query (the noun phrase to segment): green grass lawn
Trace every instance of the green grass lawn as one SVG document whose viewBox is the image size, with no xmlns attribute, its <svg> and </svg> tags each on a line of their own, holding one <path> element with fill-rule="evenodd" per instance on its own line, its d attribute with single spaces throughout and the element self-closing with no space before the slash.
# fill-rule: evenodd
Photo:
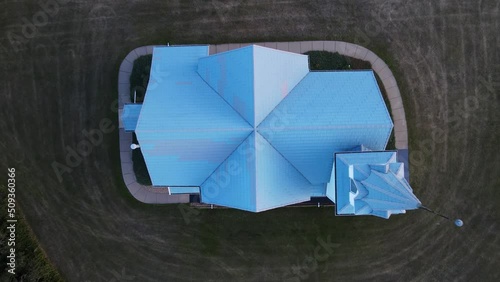
<svg viewBox="0 0 500 282">
<path fill-rule="evenodd" d="M 0 247 L 0 281 L 63 281 L 61 276 L 47 258 L 45 252 L 39 247 L 39 243 L 29 227 L 21 210 L 17 207 L 16 214 L 17 221 L 15 234 L 16 238 L 15 245 L 9 246 L 6 244 L 9 234 L 6 227 L 8 226 L 7 219 L 7 214 L 2 211 L 7 211 L 7 187 L 0 184 L 0 208 L 2 212 L 0 214 L 0 240 L 2 244 Z M 7 270 L 8 259 L 6 257 L 12 247 L 16 249 L 16 262 L 15 275 L 11 275 Z"/>
<path fill-rule="evenodd" d="M 255 1 L 153 1 L 100 2 L 84 1 L 66 3 L 27 39 L 22 33 L 23 18 L 31 21 L 40 7 L 37 1 L 4 1 L 0 6 L 8 15 L 1 24 L 7 35 L 0 43 L 1 76 L 4 80 L 0 130 L 7 138 L 0 138 L 0 184 L 6 184 L 5 168 L 16 166 L 17 197 L 26 220 L 37 239 L 41 248 L 67 281 L 119 281 L 123 272 L 133 281 L 283 281 L 294 266 L 310 265 L 302 281 L 457 281 L 498 281 L 500 277 L 498 182 L 496 177 L 500 156 L 494 153 L 500 138 L 498 89 L 495 85 L 492 92 L 480 84 L 481 78 L 493 80 L 500 75 L 494 66 L 500 61 L 497 31 L 500 22 L 495 1 L 406 1 L 289 1 L 285 2 Z M 368 37 L 361 45 L 373 51 L 389 65 L 398 83 L 404 103 L 409 132 L 411 183 L 415 193 L 427 206 L 451 216 L 461 216 L 465 222 L 464 228 L 457 229 L 442 219 L 416 210 L 386 220 L 370 217 L 334 217 L 332 208 L 283 208 L 257 214 L 228 209 L 200 210 L 186 222 L 178 205 L 147 205 L 135 200 L 122 181 L 117 129 L 111 133 L 59 182 L 50 164 L 55 161 L 66 163 L 67 147 L 74 148 L 85 136 L 80 132 L 96 128 L 103 118 L 111 118 L 118 127 L 117 113 L 110 109 L 117 97 L 118 69 L 124 57 L 138 46 L 163 44 L 208 44 L 239 42 L 270 42 L 296 40 L 342 40 L 356 43 L 361 31 Z M 329 236 L 338 245 L 328 257 L 316 265 L 309 259 L 318 245 L 316 239 Z M 463 111 L 464 98 L 487 96 L 489 100 L 481 100 L 478 111 Z M 16 54 L 12 49 L 8 37 L 13 31 L 24 43 Z M 444 129 L 447 139 L 440 144 L 433 143 L 432 130 Z M 425 152 L 422 164 L 412 163 L 412 152 Z M 448 122 L 455 114 L 461 116 L 457 127 Z M 36 261 L 28 250 L 23 255 L 27 261 Z M 421 147 L 424 140 L 430 140 L 432 147 Z M 27 262 L 26 274 L 36 263 Z M 44 277 L 42 271 L 30 277 Z"/>
</svg>

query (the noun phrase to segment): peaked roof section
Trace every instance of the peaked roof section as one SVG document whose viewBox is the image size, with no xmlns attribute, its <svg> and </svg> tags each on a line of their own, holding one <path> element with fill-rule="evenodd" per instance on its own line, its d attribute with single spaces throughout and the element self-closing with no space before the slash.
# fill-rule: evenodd
<svg viewBox="0 0 500 282">
<path fill-rule="evenodd" d="M 369 177 L 359 183 L 369 192 L 363 197 L 356 197 L 354 198 L 365 202 L 375 211 L 388 211 L 395 210 L 399 211 L 413 209 L 417 209 L 421 203 L 413 193 L 411 188 L 404 178 L 398 178 L 394 172 L 390 170 L 382 172 L 372 169 Z"/>
<path fill-rule="evenodd" d="M 265 138 L 295 167 L 313 184 L 327 183 L 330 179 L 334 152 L 347 151 L 357 144 L 361 144 L 374 150 L 384 150 L 391 132 L 393 125 L 372 71 L 343 71 L 341 72 L 310 72 L 273 111 L 258 127 L 257 131 Z"/>
<path fill-rule="evenodd" d="M 189 46 L 187 47 L 173 47 L 155 48 L 153 52 L 153 59 L 151 71 L 151 78 L 137 125 L 136 132 L 153 185 L 158 186 L 170 185 L 175 186 L 199 186 L 231 153 L 254 129 L 204 82 L 196 72 L 198 59 L 208 54 L 208 46 Z"/>
<path fill-rule="evenodd" d="M 389 218 L 391 214 L 405 213 L 406 210 L 417 209 L 421 204 L 412 191 L 411 187 L 404 178 L 404 164 L 396 162 L 396 152 L 360 152 L 358 153 L 348 153 L 336 154 L 336 164 L 335 168 L 336 174 L 336 204 L 337 214 L 344 215 L 372 215 L 385 218 Z"/>
<path fill-rule="evenodd" d="M 313 186 L 258 133 L 252 133 L 217 169 L 201 186 L 202 202 L 226 206 L 254 212 L 258 212 L 309 200 L 311 196 L 318 188 Z"/>
<path fill-rule="evenodd" d="M 308 64 L 308 56 L 276 50 L 255 45 L 216 54 L 199 60 L 198 71 L 199 75 L 245 119 L 251 125 L 255 127 L 271 112 L 306 75 L 309 71 Z"/>
<path fill-rule="evenodd" d="M 327 195 L 330 195 L 336 191 L 337 196 L 340 195 L 346 195 L 350 190 L 350 174 L 354 175 L 354 171 L 350 172 L 349 165 L 358 165 L 356 171 L 357 174 L 364 173 L 365 177 L 369 177 L 369 172 L 366 171 L 362 172 L 362 165 L 373 164 L 379 164 L 392 163 L 396 162 L 397 153 L 392 151 L 383 151 L 385 152 L 349 153 L 338 153 L 334 155 L 335 159 L 335 164 L 333 167 L 335 178 L 330 179 L 329 185 L 327 188 Z M 347 203 L 346 198 L 342 198 L 336 199 L 329 198 L 338 205 L 344 207 Z"/>
</svg>

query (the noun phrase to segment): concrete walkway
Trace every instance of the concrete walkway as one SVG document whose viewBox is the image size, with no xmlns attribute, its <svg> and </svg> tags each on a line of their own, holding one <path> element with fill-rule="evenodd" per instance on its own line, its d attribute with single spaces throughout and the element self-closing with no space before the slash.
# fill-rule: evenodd
<svg viewBox="0 0 500 282">
<path fill-rule="evenodd" d="M 408 140 L 407 127 L 402 100 L 397 83 L 389 67 L 375 54 L 371 51 L 363 47 L 358 45 L 340 41 L 298 41 L 296 42 L 279 42 L 245 43 L 210 45 L 210 54 L 214 54 L 254 44 L 280 50 L 298 53 L 304 53 L 310 51 L 321 51 L 338 52 L 339 54 L 370 62 L 374 71 L 378 74 L 386 91 L 390 103 L 394 125 L 396 148 L 399 150 L 408 150 Z M 138 200 L 145 203 L 154 203 L 158 204 L 169 203 L 189 203 L 189 195 L 169 195 L 166 187 L 156 187 L 154 188 L 137 183 L 133 169 L 130 145 L 132 142 L 132 133 L 125 132 L 120 119 L 124 105 L 130 102 L 130 85 L 129 80 L 135 59 L 143 55 L 152 54 L 154 45 L 137 48 L 131 51 L 125 58 L 120 66 L 118 82 L 119 110 L 119 119 L 120 156 L 124 181 L 131 194 Z"/>
<path fill-rule="evenodd" d="M 122 173 L 123 178 L 126 185 L 131 194 L 138 200 L 144 203 L 156 204 L 175 203 L 189 203 L 189 195 L 185 194 L 179 195 L 169 195 L 167 187 L 155 187 L 142 185 L 137 183 L 134 171 L 133 172 L 132 153 L 130 146 L 132 143 L 132 133 L 125 132 L 120 118 L 125 104 L 130 103 L 130 84 L 129 80 L 135 59 L 143 55 L 152 54 L 153 46 L 145 46 L 134 49 L 127 55 L 120 66 L 118 83 L 119 107 L 119 134 L 120 154 Z"/>
</svg>

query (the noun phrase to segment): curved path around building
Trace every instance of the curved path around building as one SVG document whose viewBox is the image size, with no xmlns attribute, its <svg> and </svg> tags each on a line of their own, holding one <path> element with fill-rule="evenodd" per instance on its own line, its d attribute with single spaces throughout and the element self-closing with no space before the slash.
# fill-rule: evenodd
<svg viewBox="0 0 500 282">
<path fill-rule="evenodd" d="M 394 130 L 397 150 L 408 150 L 408 137 L 406 120 L 401 95 L 395 79 L 392 72 L 384 61 L 371 51 L 361 46 L 355 44 L 339 41 L 297 41 L 295 42 L 275 42 L 226 44 L 210 45 L 210 55 L 254 44 L 270 48 L 302 54 L 309 51 L 320 51 L 337 52 L 342 55 L 370 62 L 374 71 L 381 79 L 389 100 L 394 124 Z M 138 200 L 145 203 L 161 204 L 166 203 L 189 203 L 189 195 L 169 195 L 166 187 L 153 188 L 137 183 L 133 169 L 130 145 L 132 142 L 132 134 L 124 130 L 120 117 L 125 104 L 130 102 L 130 84 L 129 80 L 133 65 L 134 60 L 143 55 L 152 54 L 153 46 L 143 46 L 133 50 L 128 54 L 120 65 L 118 81 L 119 111 L 119 119 L 120 123 L 119 128 L 120 152 L 121 164 L 124 181 L 131 194 Z"/>
<path fill-rule="evenodd" d="M 120 65 L 118 83 L 119 125 L 119 138 L 120 154 L 122 173 L 125 184 L 134 198 L 144 203 L 156 204 L 175 203 L 189 203 L 189 195 L 169 195 L 167 187 L 154 187 L 138 184 L 133 169 L 131 143 L 132 145 L 132 133 L 125 131 L 120 118 L 125 104 L 130 103 L 130 77 L 133 67 L 133 63 L 138 57 L 152 53 L 154 46 L 143 46 L 133 50 L 128 54 Z"/>
</svg>

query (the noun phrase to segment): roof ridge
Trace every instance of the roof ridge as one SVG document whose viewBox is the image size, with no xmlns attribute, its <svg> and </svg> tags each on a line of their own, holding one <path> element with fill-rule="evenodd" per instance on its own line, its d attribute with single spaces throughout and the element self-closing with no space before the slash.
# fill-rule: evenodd
<svg viewBox="0 0 500 282">
<path fill-rule="evenodd" d="M 354 167 L 352 168 L 359 172 L 363 175 L 367 177 L 365 179 L 369 177 L 370 175 L 366 173 L 359 168 L 362 165 L 367 165 L 365 164 L 353 164 L 349 165 Z M 362 181 L 357 181 L 360 182 Z M 370 166 L 369 164 L 368 166 Z"/>
<path fill-rule="evenodd" d="M 301 79 L 293 88 L 289 90 L 286 96 L 269 112 L 265 118 L 263 118 L 261 122 L 257 125 L 256 126 L 257 131 L 259 126 L 275 111 L 277 107 L 283 103 L 283 102 L 295 88 L 297 88 L 311 72 L 308 65 L 309 72 L 301 78 Z"/>
<path fill-rule="evenodd" d="M 404 210 L 407 208 L 395 208 L 389 207 L 386 209 L 377 209 L 373 207 L 370 203 L 370 202 L 382 204 L 382 203 L 386 203 L 398 205 L 402 205 L 402 203 L 391 201 L 385 200 L 381 200 L 370 198 L 364 198 L 360 200 L 362 200 L 366 202 L 373 210 L 382 211 L 400 210 Z"/>
<path fill-rule="evenodd" d="M 386 195 L 389 196 L 394 197 L 392 198 L 398 199 L 404 202 L 405 202 L 409 199 L 407 199 L 401 196 L 386 190 L 382 188 L 377 185 L 371 183 L 364 181 L 362 181 L 362 183 L 365 187 L 369 187 L 369 188 Z M 368 195 L 367 194 L 364 198 L 369 195 L 370 193 L 370 191 L 368 191 Z M 369 199 L 373 199 L 371 198 L 366 198 Z M 387 201 L 390 202 L 394 202 L 392 201 Z M 391 187 L 393 186 L 389 184 Z"/>
<path fill-rule="evenodd" d="M 313 185 L 298 168 L 283 155 L 274 145 L 261 134 L 257 131 L 253 131 L 256 133 L 254 134 L 259 134 L 271 147 L 272 148 L 285 160 L 303 177 L 310 185 Z"/>
<path fill-rule="evenodd" d="M 231 157 L 238 149 L 250 136 L 254 131 L 251 131 L 243 140 L 242 138 L 242 142 L 236 146 L 234 150 L 228 154 L 228 156 L 223 160 L 221 162 L 206 178 L 201 182 L 200 187 L 204 185 L 207 181 L 219 168 L 219 167 L 227 161 L 229 157 Z"/>
<path fill-rule="evenodd" d="M 212 87 L 199 73 L 197 69 L 195 72 L 207 86 L 211 89 L 234 111 L 238 115 L 252 128 L 254 128 L 247 120 L 247 119 L 240 114 L 236 109 L 221 96 L 219 92 Z M 198 63 L 200 59 L 202 59 L 201 57 L 198 61 Z"/>
<path fill-rule="evenodd" d="M 414 194 L 410 191 L 405 188 L 404 190 L 403 190 L 394 183 L 391 181 L 386 181 L 386 179 L 383 179 L 389 186 L 393 188 L 399 192 L 403 195 L 418 200 Z M 381 178 L 382 173 L 376 172 L 378 171 L 373 171 L 374 174 Z M 390 174 L 388 175 L 392 175 L 397 181 L 398 179 L 394 174 L 394 173 L 390 171 L 389 170 Z M 400 184 L 404 186 L 404 185 L 405 184 L 400 182 Z"/>
<path fill-rule="evenodd" d="M 349 165 L 346 161 L 348 160 L 345 160 L 341 155 L 343 154 L 335 154 L 335 157 L 339 159 L 340 159 L 340 160 L 344 165 L 349 166 Z"/>
<path fill-rule="evenodd" d="M 378 83 L 375 75 L 375 71 L 372 69 L 370 70 L 372 78 L 375 84 L 376 85 L 377 85 L 376 89 L 379 96 L 378 96 L 381 100 L 381 101 L 384 105 L 385 103 L 380 87 L 378 87 Z M 392 119 L 390 112 L 389 114 L 389 109 L 386 105 L 386 111 L 385 111 L 387 115 L 386 115 L 391 122 L 392 126 L 393 127 L 394 127 L 394 123 Z M 390 137 L 390 133 L 389 132 L 389 136 L 388 139 Z"/>
<path fill-rule="evenodd" d="M 247 49 L 255 45 L 256 44 L 252 44 L 250 45 L 241 47 L 233 49 L 220 52 L 210 55 L 206 56 L 209 57 L 217 57 L 221 55 L 227 54 L 228 53 L 232 53 L 238 51 L 242 49 Z M 208 46 L 210 46 L 209 44 Z"/>
<path fill-rule="evenodd" d="M 253 164 L 254 178 L 255 178 L 253 184 L 254 182 L 253 193 L 253 198 L 255 210 L 257 212 L 259 209 L 257 198 L 257 189 L 258 185 L 257 182 L 258 178 L 257 173 L 258 175 L 257 165 L 257 161 L 258 155 L 256 147 L 258 145 L 256 144 L 257 138 L 255 130 L 253 130 L 251 134 L 253 134 L 253 138 L 254 138 L 253 142 L 254 146 L 254 160 Z"/>
<path fill-rule="evenodd" d="M 257 127 L 256 122 L 256 113 L 255 115 L 256 109 L 256 94 L 255 96 L 256 85 L 255 76 L 256 78 L 255 71 L 256 73 L 255 62 L 255 47 L 256 45 L 252 44 L 254 45 L 250 45 L 251 47 L 252 66 L 251 64 L 252 72 L 251 71 L 252 79 L 251 77 L 252 82 L 252 93 L 253 111 L 254 111 L 252 115 L 253 121 L 254 126 L 253 127 L 255 132 Z"/>
<path fill-rule="evenodd" d="M 198 127 L 200 128 L 184 129 L 167 130 L 157 129 L 158 130 L 150 129 L 145 129 L 135 130 L 135 132 L 143 132 L 141 133 L 148 132 L 156 132 L 160 133 L 166 132 L 164 133 L 175 132 L 208 132 L 237 131 L 246 131 L 252 129 L 250 128 L 232 128 L 234 127 L 228 128 L 219 128 L 207 129 L 203 127 Z"/>
<path fill-rule="evenodd" d="M 339 210 L 338 211 L 337 213 L 339 214 L 343 212 L 349 208 L 349 207 L 353 207 L 354 210 L 356 208 L 354 207 L 349 203 L 345 205 Z"/>
<path fill-rule="evenodd" d="M 413 190 L 410 185 L 406 180 L 404 177 L 400 179 L 400 178 L 396 177 L 398 176 L 394 173 L 395 172 L 389 171 L 394 177 L 396 180 L 397 181 L 402 184 L 402 185 L 405 189 L 405 192 L 408 193 L 416 199 L 418 200 L 418 198 L 413 194 Z M 409 186 L 410 190 L 406 189 L 406 188 L 408 188 Z M 405 164 L 403 163 L 402 163 L 403 165 Z M 405 186 L 408 185 L 408 187 Z"/>
<path fill-rule="evenodd" d="M 284 126 L 280 128 L 280 131 L 285 130 L 309 130 L 328 129 L 342 129 L 363 128 L 371 128 L 375 127 L 380 128 L 388 128 L 393 126 L 389 126 L 386 124 L 373 124 L 353 125 L 352 124 L 347 126 L 345 125 L 330 125 L 326 126 L 306 127 L 288 127 Z M 271 129 L 275 130 L 275 128 L 267 127 L 263 127 L 264 130 L 269 129 L 267 130 Z M 260 128 L 260 123 L 259 126 Z"/>
</svg>

